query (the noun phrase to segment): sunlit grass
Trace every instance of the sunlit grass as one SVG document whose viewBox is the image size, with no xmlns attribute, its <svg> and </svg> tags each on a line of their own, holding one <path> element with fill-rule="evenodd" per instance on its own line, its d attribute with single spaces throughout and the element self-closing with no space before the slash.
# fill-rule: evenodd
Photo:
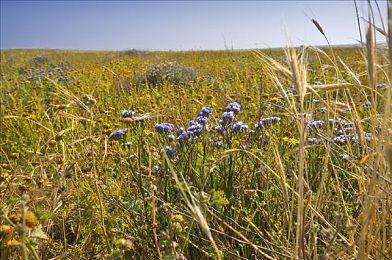
<svg viewBox="0 0 392 260">
<path fill-rule="evenodd" d="M 169 258 L 280 259 L 301 256 L 314 259 L 325 257 L 344 259 L 367 256 L 373 259 L 383 259 L 391 254 L 391 172 L 387 165 L 390 159 L 391 111 L 391 98 L 389 58 L 385 49 L 375 49 L 368 44 L 377 57 L 369 64 L 366 49 L 324 49 L 310 48 L 290 50 L 191 52 L 83 52 L 39 50 L 1 50 L 1 59 L 0 159 L 1 167 L 0 192 L 1 208 L 0 233 L 1 253 L 4 258 L 81 258 L 140 259 Z M 163 74 L 158 84 L 150 84 L 146 76 L 151 67 L 173 61 L 197 72 L 196 78 L 172 81 Z M 369 84 L 369 66 L 374 70 Z"/>
</svg>

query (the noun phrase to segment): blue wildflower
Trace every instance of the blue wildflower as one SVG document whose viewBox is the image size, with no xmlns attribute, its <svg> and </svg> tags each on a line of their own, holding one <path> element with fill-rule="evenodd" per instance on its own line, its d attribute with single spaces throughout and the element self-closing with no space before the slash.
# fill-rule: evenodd
<svg viewBox="0 0 392 260">
<path fill-rule="evenodd" d="M 247 146 L 245 145 L 240 145 L 239 149 L 242 150 L 246 150 L 247 148 Z"/>
<path fill-rule="evenodd" d="M 116 138 L 126 134 L 127 130 L 125 129 L 119 129 L 121 130 L 117 130 L 113 132 L 109 135 L 109 138 Z"/>
<path fill-rule="evenodd" d="M 129 110 L 124 110 L 121 115 L 121 119 L 127 118 L 128 117 L 133 118 L 134 116 L 134 112 L 133 110 L 127 111 Z"/>
<path fill-rule="evenodd" d="M 222 125 L 218 125 L 220 126 L 215 127 L 215 130 L 224 137 L 227 135 L 226 130 Z"/>
<path fill-rule="evenodd" d="M 218 140 L 214 140 L 216 141 L 213 141 L 215 147 L 219 147 L 217 148 L 223 147 L 223 143 L 224 145 L 223 141 Z"/>
<path fill-rule="evenodd" d="M 207 123 L 209 119 L 208 117 L 204 116 L 198 116 L 196 119 L 197 122 L 204 125 L 207 124 Z"/>
<path fill-rule="evenodd" d="M 218 122 L 222 125 L 225 125 L 229 123 L 232 123 L 234 120 L 234 112 L 232 111 L 228 111 L 230 112 L 224 112 L 221 117 L 221 120 Z"/>
<path fill-rule="evenodd" d="M 330 126 L 331 124 L 331 126 L 335 124 L 339 123 L 339 120 L 335 119 L 329 119 L 328 122 Z"/>
<path fill-rule="evenodd" d="M 366 140 L 371 140 L 372 136 L 373 136 L 372 133 L 368 132 L 365 132 L 365 135 L 364 133 Z"/>
<path fill-rule="evenodd" d="M 189 125 L 190 126 L 192 126 L 198 124 L 196 121 L 192 120 L 190 120 Z"/>
<path fill-rule="evenodd" d="M 232 129 L 234 133 L 239 132 L 244 132 L 248 131 L 249 128 L 248 125 L 247 125 L 240 121 L 241 122 L 236 122 L 232 127 Z"/>
<path fill-rule="evenodd" d="M 353 161 L 353 158 L 349 155 L 346 153 L 345 152 L 342 156 L 342 159 L 345 160 L 349 161 Z"/>
<path fill-rule="evenodd" d="M 271 122 L 274 123 L 278 123 L 281 119 L 279 117 L 273 116 L 271 117 L 270 118 Z"/>
<path fill-rule="evenodd" d="M 176 137 L 173 135 L 168 135 L 168 139 L 170 142 L 174 141 Z"/>
<path fill-rule="evenodd" d="M 317 129 L 317 128 L 321 128 L 324 124 L 324 122 L 320 120 L 316 121 L 313 121 L 308 124 L 309 126 L 309 127 Z"/>
<path fill-rule="evenodd" d="M 239 111 L 240 113 L 241 107 L 241 105 L 239 103 L 235 102 L 228 104 L 225 110 L 227 112 L 234 112 L 232 113 L 237 114 Z"/>
<path fill-rule="evenodd" d="M 279 122 L 281 119 L 279 117 L 271 116 L 273 117 L 262 118 L 260 122 L 256 123 L 255 126 L 256 128 L 260 128 L 264 126 L 265 125 L 275 124 Z"/>
<path fill-rule="evenodd" d="M 121 143 L 121 147 L 123 148 L 125 148 L 123 147 L 128 148 L 132 146 L 132 142 L 127 142 L 125 143 Z"/>
<path fill-rule="evenodd" d="M 316 138 L 312 137 L 307 139 L 309 143 L 314 144 L 318 144 L 319 142 L 320 141 Z"/>
<path fill-rule="evenodd" d="M 327 108 L 326 107 L 322 107 L 321 109 L 320 107 L 320 112 L 322 113 L 326 113 L 327 112 Z"/>
<path fill-rule="evenodd" d="M 157 165 L 156 164 L 153 168 L 153 172 L 157 174 L 161 174 L 162 173 L 161 168 Z"/>
<path fill-rule="evenodd" d="M 210 107 L 203 107 L 200 111 L 197 116 L 200 117 L 207 117 L 207 119 L 212 112 L 214 110 Z"/>
<path fill-rule="evenodd" d="M 353 132 L 354 129 L 351 127 L 346 127 L 345 129 L 344 127 L 344 132 Z"/>
<path fill-rule="evenodd" d="M 188 140 L 191 135 L 191 133 L 189 132 L 185 132 L 181 134 L 180 134 L 177 139 L 178 139 L 179 143 L 183 143 Z"/>
<path fill-rule="evenodd" d="M 369 109 L 371 105 L 371 102 L 367 100 L 367 102 L 366 100 L 364 104 L 363 105 L 364 110 L 365 109 Z"/>
<path fill-rule="evenodd" d="M 178 136 L 184 133 L 185 133 L 185 129 L 182 127 L 175 130 L 175 131 Z"/>
<path fill-rule="evenodd" d="M 135 153 L 129 156 L 129 160 L 133 160 L 137 158 L 137 155 Z"/>
<path fill-rule="evenodd" d="M 347 144 L 348 140 L 347 139 L 344 135 L 340 135 L 340 136 L 333 138 L 333 142 L 337 144 Z"/>
<path fill-rule="evenodd" d="M 353 125 L 353 123 L 351 122 L 346 121 L 342 119 L 330 119 L 329 122 L 330 125 L 337 124 L 339 124 L 345 127 L 349 127 Z"/>
<path fill-rule="evenodd" d="M 333 131 L 338 135 L 344 135 L 344 131 L 338 128 L 334 128 Z"/>
<path fill-rule="evenodd" d="M 159 134 L 160 132 L 161 134 L 166 132 L 170 132 L 174 129 L 174 125 L 170 123 L 160 123 L 162 124 L 157 124 L 156 123 L 155 128 Z"/>
<path fill-rule="evenodd" d="M 168 157 L 172 157 L 174 154 L 174 148 L 169 147 L 166 147 L 162 150 Z"/>
<path fill-rule="evenodd" d="M 189 128 L 188 126 L 187 132 L 191 132 L 190 133 L 192 137 L 199 136 L 203 129 L 203 125 L 199 124 L 200 123 L 195 122 L 195 124 L 192 124 Z"/>
</svg>

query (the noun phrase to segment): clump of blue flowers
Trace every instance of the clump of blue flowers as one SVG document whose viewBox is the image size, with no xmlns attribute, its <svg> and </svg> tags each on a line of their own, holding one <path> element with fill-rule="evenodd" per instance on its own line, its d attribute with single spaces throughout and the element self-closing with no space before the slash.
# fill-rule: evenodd
<svg viewBox="0 0 392 260">
<path fill-rule="evenodd" d="M 109 135 L 109 138 L 119 138 L 121 136 L 125 135 L 127 131 L 126 129 L 119 129 L 121 130 L 117 130 L 113 132 Z"/>
<path fill-rule="evenodd" d="M 315 129 L 317 129 L 323 127 L 324 123 L 323 121 L 319 120 L 315 121 L 313 121 L 308 124 L 309 127 Z"/>
<path fill-rule="evenodd" d="M 280 118 L 275 116 L 271 116 L 271 117 L 262 118 L 259 122 L 255 124 L 255 128 L 261 128 L 268 125 L 272 125 L 277 123 L 282 119 Z"/>
<path fill-rule="evenodd" d="M 234 112 L 232 113 L 237 114 L 239 113 L 241 109 L 241 105 L 239 103 L 235 102 L 228 104 L 225 110 L 227 112 Z"/>
<path fill-rule="evenodd" d="M 247 132 L 249 130 L 249 126 L 240 121 L 232 125 L 232 129 L 233 133 L 243 132 Z"/>
<path fill-rule="evenodd" d="M 166 148 L 162 149 L 162 153 L 163 151 L 168 157 L 172 157 L 173 156 L 175 151 L 174 148 L 168 147 L 169 146 L 165 147 Z"/>
<path fill-rule="evenodd" d="M 168 123 L 160 123 L 162 124 L 157 124 L 155 125 L 155 129 L 156 129 L 158 133 L 162 134 L 170 132 L 174 130 L 174 124 Z"/>
</svg>

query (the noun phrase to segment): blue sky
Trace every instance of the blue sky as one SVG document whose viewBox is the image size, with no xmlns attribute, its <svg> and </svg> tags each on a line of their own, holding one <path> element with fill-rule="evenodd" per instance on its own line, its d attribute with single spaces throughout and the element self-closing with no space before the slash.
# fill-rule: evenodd
<svg viewBox="0 0 392 260">
<path fill-rule="evenodd" d="M 326 42 L 308 18 L 315 18 L 319 21 L 332 44 L 354 44 L 359 36 L 353 1 L 252 1 L 246 2 L 226 1 L 82 1 L 1 1 L 1 48 L 46 48 L 108 50 L 140 49 L 155 50 L 191 50 L 237 48 L 259 48 L 306 44 L 323 46 Z M 367 18 L 367 6 L 365 1 L 357 1 L 360 14 Z M 382 13 L 386 17 L 386 1 L 379 1 Z"/>
</svg>

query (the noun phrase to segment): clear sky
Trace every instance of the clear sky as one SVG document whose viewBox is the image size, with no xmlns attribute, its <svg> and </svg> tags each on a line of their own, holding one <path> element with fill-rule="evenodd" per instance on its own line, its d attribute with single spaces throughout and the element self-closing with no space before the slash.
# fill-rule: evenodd
<svg viewBox="0 0 392 260">
<path fill-rule="evenodd" d="M 227 1 L 35 1 L 1 1 L 1 48 L 43 48 L 111 50 L 137 49 L 154 50 L 199 50 L 206 49 L 282 47 L 288 44 L 295 45 L 305 44 L 314 45 L 326 45 L 325 41 L 309 19 L 316 18 L 322 26 L 332 44 L 354 44 L 359 38 L 354 2 L 350 1 L 251 1 L 247 2 Z M 359 0 L 357 4 L 361 15 L 367 17 L 367 3 Z M 378 0 L 381 10 L 386 18 L 387 2 Z M 377 23 L 381 26 L 379 19 Z"/>
</svg>

